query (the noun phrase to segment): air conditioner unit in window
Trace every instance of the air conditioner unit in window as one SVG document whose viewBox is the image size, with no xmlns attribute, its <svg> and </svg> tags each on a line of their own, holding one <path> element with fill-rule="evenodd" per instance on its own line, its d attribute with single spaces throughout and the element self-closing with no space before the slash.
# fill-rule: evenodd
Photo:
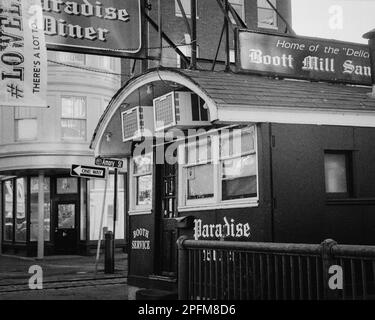
<svg viewBox="0 0 375 320">
<path fill-rule="evenodd" d="M 177 91 L 172 91 L 153 100 L 154 122 L 155 130 L 157 131 L 172 127 L 186 128 L 191 127 L 207 126 L 211 124 L 209 120 L 209 112 L 203 99 L 193 92 Z"/>
<path fill-rule="evenodd" d="M 123 142 L 138 139 L 146 135 L 153 134 L 153 119 L 152 106 L 137 106 L 122 112 L 121 111 L 122 130 L 122 138 Z"/>
</svg>

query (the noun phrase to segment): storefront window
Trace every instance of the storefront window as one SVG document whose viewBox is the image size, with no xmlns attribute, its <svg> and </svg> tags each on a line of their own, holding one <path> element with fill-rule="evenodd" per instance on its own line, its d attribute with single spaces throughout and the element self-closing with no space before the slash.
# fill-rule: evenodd
<svg viewBox="0 0 375 320">
<path fill-rule="evenodd" d="M 38 204 L 39 182 L 39 177 L 32 177 L 30 180 L 30 241 L 38 241 Z M 44 190 L 44 240 L 49 242 L 50 238 L 50 178 L 46 177 L 44 180 L 43 188 Z"/>
<path fill-rule="evenodd" d="M 152 153 L 144 156 L 138 156 L 133 158 L 133 191 L 135 191 L 133 195 L 133 209 L 146 209 L 151 208 L 152 202 Z"/>
<path fill-rule="evenodd" d="M 242 128 L 230 129 L 223 129 L 219 131 L 208 133 L 204 140 L 204 136 L 199 137 L 198 141 L 188 144 L 185 148 L 185 152 L 183 164 L 180 168 L 180 206 L 214 206 L 235 205 L 240 202 L 243 204 L 250 203 L 250 200 L 257 204 L 258 192 L 256 142 L 255 126 L 247 126 Z M 183 152 L 182 145 L 179 151 Z"/>
<path fill-rule="evenodd" d="M 220 136 L 221 177 L 222 196 L 222 200 L 228 200 L 242 198 L 257 197 L 257 179 L 256 158 L 254 146 L 254 137 L 255 135 L 253 127 L 243 130 L 238 130 L 223 132 Z"/>
<path fill-rule="evenodd" d="M 57 178 L 57 189 L 56 187 L 57 194 L 76 194 L 78 191 L 78 182 L 77 178 Z"/>
<path fill-rule="evenodd" d="M 214 195 L 214 180 L 213 178 L 214 166 L 211 160 L 211 141 L 210 137 L 203 137 L 192 143 L 189 143 L 186 148 L 186 153 L 187 163 L 186 167 L 187 183 L 187 200 L 195 199 L 212 198 Z"/>
<path fill-rule="evenodd" d="M 4 240 L 7 240 L 12 241 L 13 239 L 13 182 L 14 181 L 10 180 L 9 181 L 5 181 L 3 185 L 4 187 L 4 219 Z"/>
<path fill-rule="evenodd" d="M 90 209 L 89 210 L 89 232 L 90 240 L 98 240 L 101 216 L 104 196 L 105 180 L 97 179 L 90 179 L 88 182 L 89 204 Z M 116 227 L 116 233 L 115 235 L 116 239 L 124 239 L 125 235 L 125 217 L 124 196 L 125 198 L 124 189 L 124 176 L 120 173 L 118 176 L 117 218 Z M 106 203 L 104 211 L 103 222 L 103 227 L 107 227 L 109 231 L 113 231 L 113 215 L 114 193 L 114 174 L 109 174 L 109 181 L 107 189 Z"/>
<path fill-rule="evenodd" d="M 16 180 L 16 191 L 17 189 L 16 198 L 16 208 L 15 231 L 15 241 L 22 242 L 26 242 L 27 233 L 26 212 L 27 187 L 27 182 L 26 178 L 20 178 Z"/>
</svg>

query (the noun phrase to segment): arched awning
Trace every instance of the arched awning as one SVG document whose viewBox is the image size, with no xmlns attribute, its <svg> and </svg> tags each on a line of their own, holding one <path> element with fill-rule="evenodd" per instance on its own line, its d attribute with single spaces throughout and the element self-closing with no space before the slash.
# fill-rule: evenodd
<svg viewBox="0 0 375 320">
<path fill-rule="evenodd" d="M 129 107 L 146 102 L 152 105 L 151 88 L 154 97 L 176 89 L 185 88 L 197 94 L 206 102 L 209 112 L 211 122 L 222 123 L 264 122 L 350 126 L 375 127 L 375 97 L 370 95 L 371 87 L 362 87 L 336 84 L 291 80 L 279 80 L 262 76 L 222 72 L 160 68 L 150 70 L 128 81 L 115 95 L 100 119 L 93 136 L 90 147 L 95 150 L 95 155 L 103 155 L 103 152 L 112 155 L 122 155 L 117 151 L 124 147 L 121 137 L 121 129 L 120 110 Z M 106 148 L 106 132 L 111 132 L 111 149 Z"/>
</svg>

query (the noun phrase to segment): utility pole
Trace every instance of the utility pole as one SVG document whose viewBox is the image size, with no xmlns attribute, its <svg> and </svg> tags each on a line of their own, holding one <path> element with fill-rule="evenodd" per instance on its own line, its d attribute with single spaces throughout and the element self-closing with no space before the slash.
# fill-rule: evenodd
<svg viewBox="0 0 375 320">
<path fill-rule="evenodd" d="M 196 69 L 197 51 L 197 28 L 196 24 L 197 20 L 196 14 L 197 10 L 196 3 L 197 0 L 191 0 L 191 24 L 192 22 L 191 31 L 191 54 L 190 69 Z"/>
<path fill-rule="evenodd" d="M 114 199 L 113 218 L 113 265 L 112 263 L 114 271 L 115 269 L 115 233 L 116 229 L 117 213 L 117 203 L 118 185 L 118 170 L 116 167 L 114 170 Z"/>
</svg>

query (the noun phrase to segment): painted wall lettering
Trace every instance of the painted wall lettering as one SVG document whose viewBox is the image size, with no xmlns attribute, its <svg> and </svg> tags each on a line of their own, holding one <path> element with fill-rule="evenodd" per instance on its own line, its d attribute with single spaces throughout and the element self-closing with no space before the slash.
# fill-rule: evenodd
<svg viewBox="0 0 375 320">
<path fill-rule="evenodd" d="M 229 237 L 240 238 L 244 237 L 249 238 L 251 234 L 251 231 L 249 223 L 238 223 L 233 219 L 229 219 L 225 216 L 223 219 L 223 224 L 203 224 L 201 219 L 194 219 L 194 240 L 209 238 L 217 238 L 217 239 Z"/>
<path fill-rule="evenodd" d="M 133 230 L 132 234 L 133 236 L 132 245 L 132 249 L 137 250 L 150 250 L 150 240 L 146 240 L 142 239 L 143 240 L 139 240 L 136 238 L 142 237 L 148 239 L 149 239 L 149 235 L 150 233 L 148 229 L 143 228 L 139 228 L 134 230 Z"/>
</svg>

